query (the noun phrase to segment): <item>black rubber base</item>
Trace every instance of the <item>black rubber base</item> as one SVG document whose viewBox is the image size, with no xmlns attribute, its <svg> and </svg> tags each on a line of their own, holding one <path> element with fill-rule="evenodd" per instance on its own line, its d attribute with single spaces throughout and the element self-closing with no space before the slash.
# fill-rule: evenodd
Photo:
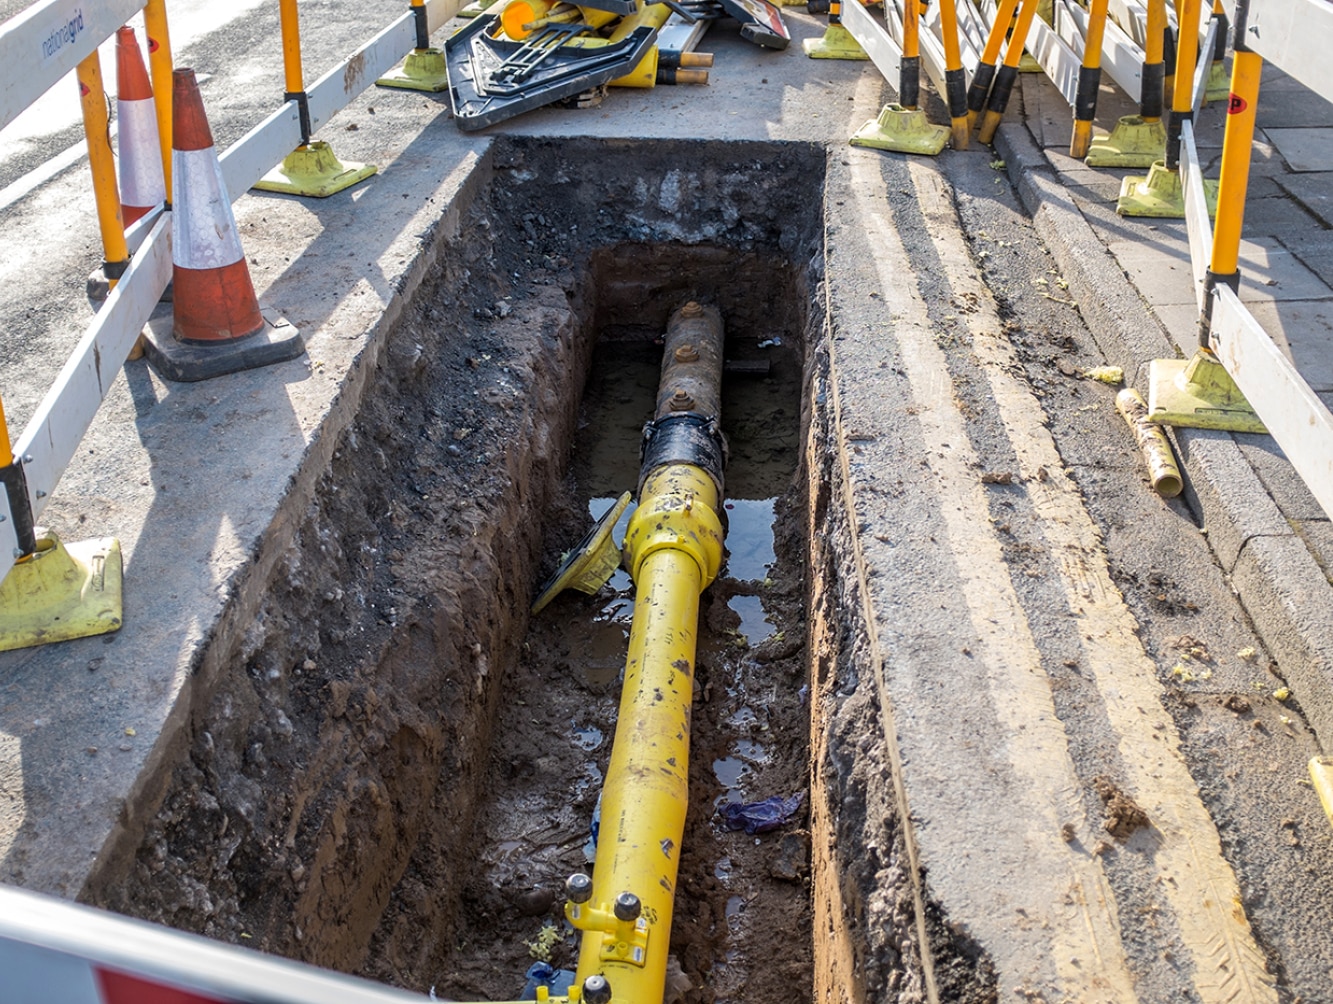
<svg viewBox="0 0 1333 1004">
<path fill-rule="evenodd" d="M 272 310 L 262 310 L 265 326 L 253 335 L 215 343 L 189 343 L 178 340 L 173 333 L 173 314 L 169 307 L 157 309 L 143 330 L 144 352 L 149 363 L 163 379 L 175 382 L 196 382 L 297 358 L 305 352 L 304 341 L 298 329 Z"/>
</svg>

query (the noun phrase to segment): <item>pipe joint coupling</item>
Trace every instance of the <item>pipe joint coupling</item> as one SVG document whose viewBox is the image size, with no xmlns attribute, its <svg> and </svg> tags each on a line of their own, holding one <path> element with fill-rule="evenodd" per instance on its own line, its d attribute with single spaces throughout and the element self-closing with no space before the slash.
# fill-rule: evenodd
<svg viewBox="0 0 1333 1004">
<path fill-rule="evenodd" d="M 698 564 L 701 574 L 700 589 L 705 588 L 714 580 L 721 567 L 724 533 L 721 521 L 715 512 L 695 495 L 688 493 L 651 496 L 642 501 L 630 521 L 624 543 L 625 566 L 637 582 L 642 563 L 651 554 L 662 549 L 675 549 L 689 554 Z"/>
<path fill-rule="evenodd" d="M 724 495 L 724 472 L 728 457 L 728 445 L 717 420 L 694 412 L 683 412 L 665 416 L 648 423 L 643 429 L 639 491 L 641 495 L 644 484 L 653 471 L 671 464 L 689 464 L 704 470 L 716 485 L 719 496 Z"/>
</svg>

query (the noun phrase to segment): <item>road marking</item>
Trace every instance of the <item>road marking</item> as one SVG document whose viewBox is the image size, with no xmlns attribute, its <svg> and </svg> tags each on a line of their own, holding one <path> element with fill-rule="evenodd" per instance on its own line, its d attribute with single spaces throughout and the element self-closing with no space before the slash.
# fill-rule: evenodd
<svg viewBox="0 0 1333 1004">
<path fill-rule="evenodd" d="M 1083 787 L 1075 771 L 1064 726 L 1057 715 L 1048 680 L 1025 613 L 1013 587 L 1000 543 L 990 521 L 986 492 L 976 476 L 976 461 L 924 303 L 913 283 L 902 281 L 912 270 L 883 196 L 878 155 L 850 152 L 853 188 L 862 198 L 855 215 L 873 245 L 883 301 L 919 413 L 921 434 L 964 591 L 972 628 L 982 649 L 974 654 L 985 668 L 995 714 L 1006 735 L 1005 744 L 987 754 L 1005 760 L 1022 801 L 998 825 L 1010 827 L 995 843 L 1022 849 L 1026 866 L 1022 879 L 991 890 L 995 903 L 985 944 L 1006 987 L 1016 982 L 1055 1000 L 1076 1000 L 1090 1004 L 1127 1004 L 1138 999 L 1123 947 L 1115 898 L 1098 856 L 1087 850 L 1097 842 L 1080 800 Z M 1039 934 L 1028 938 L 1011 937 L 1017 925 L 1028 924 Z M 1066 825 L 1074 826 L 1078 841 L 1068 841 Z"/>
<path fill-rule="evenodd" d="M 1193 957 L 1193 979 L 1203 1004 L 1277 1001 L 1276 990 L 1245 915 L 1235 874 L 1223 855 L 1218 833 L 1184 760 L 1174 720 L 1162 704 L 1156 669 L 1137 635 L 1138 626 L 1110 576 L 1099 530 L 1083 506 L 1077 487 L 1064 473 L 1064 465 L 1046 425 L 1044 412 L 1026 384 L 1013 375 L 1023 370 L 958 230 L 956 210 L 940 176 L 916 160 L 908 165 L 923 217 L 941 225 L 927 228 L 950 277 L 968 277 L 981 309 L 964 316 L 973 337 L 973 349 L 985 375 L 1019 465 L 1025 488 L 1042 520 L 1041 528 L 1060 573 L 1069 607 L 1078 620 L 1088 674 L 1095 677 L 1117 740 L 1132 795 L 1152 820 L 1152 832 L 1139 831 L 1130 841 L 1151 843 L 1163 897 L 1170 902 L 1181 939 Z"/>
</svg>

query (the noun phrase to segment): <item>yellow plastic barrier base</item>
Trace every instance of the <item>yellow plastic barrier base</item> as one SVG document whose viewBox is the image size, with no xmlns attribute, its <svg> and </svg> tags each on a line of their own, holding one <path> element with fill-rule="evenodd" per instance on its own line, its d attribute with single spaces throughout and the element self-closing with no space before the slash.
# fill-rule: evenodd
<svg viewBox="0 0 1333 1004">
<path fill-rule="evenodd" d="M 849 145 L 898 152 L 934 156 L 941 152 L 950 138 L 950 127 L 931 125 L 922 109 L 905 109 L 897 104 L 889 104 L 882 109 L 877 118 L 869 121 L 850 138 Z"/>
<path fill-rule="evenodd" d="M 1265 433 L 1266 428 L 1228 373 L 1213 353 L 1201 349 L 1189 360 L 1167 359 L 1153 360 L 1150 365 L 1148 405 L 1148 420 L 1155 424 L 1238 432 Z"/>
<path fill-rule="evenodd" d="M 1223 62 L 1213 62 L 1210 67 L 1209 74 L 1205 86 L 1205 102 L 1211 102 L 1225 99 L 1229 97 L 1231 80 Z"/>
<path fill-rule="evenodd" d="M 401 67 L 395 68 L 376 80 L 378 86 L 429 92 L 439 92 L 448 89 L 448 83 L 446 59 L 443 51 L 435 48 L 413 50 L 409 53 Z"/>
<path fill-rule="evenodd" d="M 377 170 L 377 166 L 353 162 L 341 162 L 333 153 L 328 143 L 316 141 L 289 154 L 278 167 L 268 173 L 254 185 L 255 189 L 287 194 L 322 198 L 330 196 L 374 175 Z"/>
<path fill-rule="evenodd" d="M 1309 760 L 1308 771 L 1324 811 L 1333 824 L 1333 758 L 1327 757 L 1316 757 Z"/>
<path fill-rule="evenodd" d="M 1045 73 L 1044 69 L 1037 59 L 1025 50 L 1021 56 L 1018 66 L 1018 72 L 1023 73 Z"/>
<path fill-rule="evenodd" d="M 567 588 L 575 588 L 587 594 L 595 593 L 609 580 L 621 563 L 621 553 L 612 540 L 612 530 L 631 501 L 631 494 L 626 491 L 601 518 L 578 545 L 566 556 L 560 567 L 544 586 L 533 604 L 531 612 L 535 614 L 544 608 L 554 597 Z"/>
<path fill-rule="evenodd" d="M 1146 121 L 1138 115 L 1120 117 L 1116 125 L 1106 137 L 1093 140 L 1084 163 L 1091 167 L 1150 168 L 1154 162 L 1164 160 L 1167 137 L 1166 127 L 1162 120 Z"/>
<path fill-rule="evenodd" d="M 811 58 L 855 60 L 868 60 L 869 56 L 845 27 L 840 24 L 832 24 L 827 27 L 825 34 L 819 39 L 806 39 L 803 44 L 806 54 Z"/>
<path fill-rule="evenodd" d="M 459 11 L 457 16 L 467 18 L 473 18 L 485 12 L 491 7 L 495 5 L 500 0 L 474 0 L 474 2 L 468 4 Z"/>
<path fill-rule="evenodd" d="M 1179 173 L 1166 169 L 1164 161 L 1156 161 L 1152 165 L 1147 176 L 1129 176 L 1123 180 L 1116 210 L 1119 215 L 1155 218 L 1184 218 L 1186 214 L 1184 192 Z M 1203 179 L 1207 209 L 1210 218 L 1216 215 L 1218 184 L 1217 180 Z"/>
<path fill-rule="evenodd" d="M 0 584 L 0 652 L 109 633 L 120 628 L 123 619 L 122 596 L 123 565 L 120 544 L 115 538 L 100 538 L 65 546 L 54 534 L 47 534 L 37 540 L 37 550 L 31 557 L 15 566 Z"/>
</svg>

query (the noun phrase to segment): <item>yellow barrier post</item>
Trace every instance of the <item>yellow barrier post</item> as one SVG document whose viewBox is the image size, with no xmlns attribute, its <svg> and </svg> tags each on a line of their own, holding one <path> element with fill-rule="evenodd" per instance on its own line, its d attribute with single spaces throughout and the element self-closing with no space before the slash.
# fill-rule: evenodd
<svg viewBox="0 0 1333 1004">
<path fill-rule="evenodd" d="M 1178 23 L 1182 42 L 1177 48 L 1176 63 L 1177 84 L 1173 91 L 1171 116 L 1167 131 L 1167 140 L 1164 158 L 1152 164 L 1147 176 L 1128 176 L 1123 180 L 1116 211 L 1122 215 L 1156 218 L 1185 218 L 1184 192 L 1179 170 L 1182 123 L 1193 119 L 1193 78 L 1199 46 L 1197 41 L 1201 7 L 1201 0 L 1182 0 Z M 1204 187 L 1210 215 L 1215 212 L 1217 183 L 1204 179 Z"/>
<path fill-rule="evenodd" d="M 1221 0 L 1213 0 L 1212 11 L 1212 18 L 1217 27 L 1209 74 L 1206 82 L 1204 100 L 1208 102 L 1220 100 L 1227 97 L 1230 92 L 1229 80 L 1224 64 L 1229 26 L 1228 18 Z"/>
<path fill-rule="evenodd" d="M 94 51 L 77 66 L 77 76 L 99 225 L 104 251 L 102 271 L 112 289 L 128 267 L 129 253 L 125 236 L 113 154 L 110 140 L 108 110 L 98 53 Z"/>
<path fill-rule="evenodd" d="M 327 142 L 311 140 L 312 128 L 307 95 L 303 80 L 297 0 L 280 0 L 281 31 L 286 87 L 284 101 L 297 103 L 300 117 L 301 144 L 276 167 L 254 185 L 255 189 L 294 195 L 324 198 L 341 191 L 375 174 L 377 169 L 375 165 L 339 161 Z"/>
<path fill-rule="evenodd" d="M 1210 348 L 1213 291 L 1220 283 L 1237 291 L 1239 283 L 1238 258 L 1255 122 L 1262 58 L 1243 46 L 1243 39 L 1234 53 L 1226 129 L 1224 135 L 1212 253 L 1204 284 L 1204 299 L 1199 321 L 1199 346 L 1191 360 L 1163 359 L 1150 364 L 1149 418 L 1154 423 L 1245 432 L 1265 432 L 1265 426 Z"/>
<path fill-rule="evenodd" d="M 145 29 L 148 42 L 149 73 L 152 82 L 167 197 L 167 209 L 172 205 L 172 121 L 173 67 L 171 46 L 164 0 L 148 0 L 144 7 Z"/>
<path fill-rule="evenodd" d="M 804 52 L 811 58 L 841 59 L 850 60 L 868 60 L 869 57 L 860 44 L 841 23 L 841 0 L 830 0 L 828 25 L 824 34 L 818 39 L 806 39 L 803 43 Z M 862 0 L 848 0 L 854 4 Z"/>
<path fill-rule="evenodd" d="M 0 407 L 0 489 L 6 493 L 16 536 L 15 564 L 0 584 L 0 652 L 106 633 L 121 627 L 123 566 L 119 542 L 113 538 L 103 538 L 65 546 L 53 533 L 37 531 L 22 462 L 13 455 L 2 403 Z M 80 83 L 85 80 L 81 64 Z M 97 59 L 96 51 L 88 59 Z"/>
<path fill-rule="evenodd" d="M 1001 0 L 967 94 L 967 111 L 969 128 L 975 127 L 979 116 L 984 109 L 996 75 L 997 63 L 1010 24 L 1018 7 L 1019 0 Z"/>
<path fill-rule="evenodd" d="M 920 77 L 920 54 L 919 45 L 920 15 L 919 0 L 903 0 L 903 27 L 904 35 L 898 87 L 899 102 L 884 106 L 878 117 L 859 129 L 849 141 L 851 145 L 907 153 L 938 155 L 948 141 L 950 131 L 947 127 L 931 125 L 919 105 Z"/>
<path fill-rule="evenodd" d="M 1140 114 L 1121 117 L 1108 136 L 1092 142 L 1085 161 L 1091 167 L 1121 167 L 1150 168 L 1153 163 L 1164 158 L 1167 138 L 1166 126 L 1162 121 L 1164 98 L 1165 67 L 1164 54 L 1168 27 L 1165 0 L 1147 0 L 1145 59 L 1141 72 Z"/>
<path fill-rule="evenodd" d="M 1074 109 L 1075 115 L 1074 127 L 1070 147 L 1070 157 L 1081 160 L 1089 153 L 1101 74 L 1100 64 L 1103 39 L 1108 12 L 1108 0 L 1092 0 L 1082 62 L 1078 79 Z"/>
<path fill-rule="evenodd" d="M 449 88 L 446 59 L 443 50 L 430 46 L 425 0 L 411 0 L 410 6 L 415 19 L 416 41 L 415 48 L 409 53 L 401 67 L 392 70 L 376 80 L 378 86 L 427 92 L 440 92 Z"/>
<path fill-rule="evenodd" d="M 1024 53 L 1026 39 L 1040 0 L 1021 0 L 1016 23 L 1007 43 L 1004 60 L 998 71 L 987 102 L 986 109 L 979 132 L 979 138 L 984 143 L 991 143 L 1001 121 L 1019 71 L 1019 65 Z"/>
<path fill-rule="evenodd" d="M 963 68 L 956 5 L 955 0 L 940 0 L 940 20 L 945 52 L 945 74 L 946 96 L 951 122 L 952 141 L 955 149 L 964 151 L 968 148 L 970 131 L 965 73 Z"/>
</svg>

